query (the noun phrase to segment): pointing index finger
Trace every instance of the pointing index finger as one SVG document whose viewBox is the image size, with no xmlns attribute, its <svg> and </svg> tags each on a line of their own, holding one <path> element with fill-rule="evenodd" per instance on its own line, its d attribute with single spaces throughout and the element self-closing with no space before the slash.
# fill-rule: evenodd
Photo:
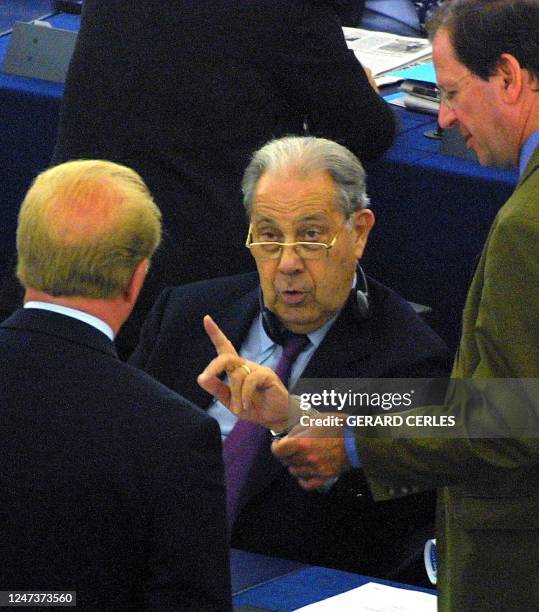
<svg viewBox="0 0 539 612">
<path fill-rule="evenodd" d="M 236 356 L 238 355 L 233 345 L 215 322 L 210 315 L 204 315 L 203 322 L 204 328 L 207 334 L 214 346 L 218 355 L 226 353 L 232 354 Z"/>
</svg>

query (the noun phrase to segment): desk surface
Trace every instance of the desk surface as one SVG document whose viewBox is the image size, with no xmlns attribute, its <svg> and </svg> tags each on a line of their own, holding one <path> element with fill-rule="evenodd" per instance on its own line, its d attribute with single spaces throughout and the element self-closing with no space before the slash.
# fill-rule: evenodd
<svg viewBox="0 0 539 612">
<path fill-rule="evenodd" d="M 232 594 L 238 595 L 253 587 L 262 585 L 273 580 L 307 568 L 307 565 L 294 561 L 266 556 L 261 554 L 232 549 L 230 557 L 231 572 Z"/>
<path fill-rule="evenodd" d="M 375 579 L 360 575 L 326 568 L 305 566 L 285 574 L 277 575 L 273 578 L 259 584 L 255 584 L 241 592 L 234 591 L 233 603 L 235 608 L 243 606 L 252 606 L 257 608 L 287 612 L 317 601 L 323 600 L 338 594 L 358 587 L 369 582 L 374 582 L 408 590 L 408 589 L 436 594 L 434 590 L 413 587 L 393 582 Z M 268 573 L 274 563 L 283 561 L 260 555 L 259 564 L 266 564 Z"/>
<path fill-rule="evenodd" d="M 33 96 L 41 97 L 47 97 L 59 101 L 63 94 L 63 84 L 54 83 L 38 79 L 32 79 L 4 73 L 0 70 L 0 90 L 14 91 L 27 93 Z M 78 31 L 80 24 L 80 17 L 74 15 L 58 14 L 50 17 L 45 20 L 55 27 L 72 31 Z M 7 35 L 0 37 L 0 65 L 2 63 L 10 42 L 11 36 Z"/>
<path fill-rule="evenodd" d="M 0 7 L 0 36 L 7 31 L 11 30 L 15 21 L 28 21 L 39 18 L 52 13 L 53 0 L 18 0 L 2 0 Z"/>
</svg>

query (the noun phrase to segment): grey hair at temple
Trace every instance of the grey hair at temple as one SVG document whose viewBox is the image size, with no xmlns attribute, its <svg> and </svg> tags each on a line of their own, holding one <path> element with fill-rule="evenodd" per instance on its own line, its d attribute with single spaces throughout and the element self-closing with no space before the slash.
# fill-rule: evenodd
<svg viewBox="0 0 539 612">
<path fill-rule="evenodd" d="M 327 139 L 312 137 L 289 136 L 270 141 L 255 153 L 245 171 L 242 182 L 243 200 L 247 214 L 250 218 L 253 199 L 259 179 L 266 171 L 279 172 L 291 169 L 303 177 L 315 171 L 327 171 L 335 181 L 338 203 L 347 218 L 354 212 L 368 207 L 369 201 L 366 191 L 366 177 L 364 169 L 356 156 L 343 146 Z"/>
</svg>

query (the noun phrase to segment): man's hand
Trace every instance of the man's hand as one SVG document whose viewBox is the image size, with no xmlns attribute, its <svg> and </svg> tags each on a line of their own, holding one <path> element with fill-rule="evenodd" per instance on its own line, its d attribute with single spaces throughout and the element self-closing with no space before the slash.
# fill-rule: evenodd
<svg viewBox="0 0 539 612">
<path fill-rule="evenodd" d="M 377 94 L 380 94 L 380 91 L 376 83 L 373 75 L 371 69 L 363 65 L 362 65 L 368 79 L 368 81 L 371 86 Z"/>
<path fill-rule="evenodd" d="M 306 427 L 299 424 L 287 436 L 278 441 L 274 441 L 272 445 L 272 451 L 275 457 L 289 467 L 290 473 L 298 479 L 300 485 L 307 490 L 315 490 L 320 488 L 350 467 L 344 444 L 344 426 L 340 424 L 335 426 L 316 426 Z M 329 416 L 322 413 L 320 417 Z"/>
<path fill-rule="evenodd" d="M 205 315 L 203 322 L 205 330 L 216 349 L 217 355 L 197 378 L 198 384 L 241 419 L 262 425 L 270 429 L 281 430 L 286 429 L 288 422 L 289 404 L 288 391 L 273 370 L 242 358 L 237 352 L 232 344 L 209 315 Z M 224 383 L 219 377 L 226 372 L 229 384 Z"/>
</svg>

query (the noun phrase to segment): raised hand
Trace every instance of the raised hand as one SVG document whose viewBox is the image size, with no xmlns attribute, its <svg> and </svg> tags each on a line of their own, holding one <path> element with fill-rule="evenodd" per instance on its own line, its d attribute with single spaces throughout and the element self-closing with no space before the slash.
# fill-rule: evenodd
<svg viewBox="0 0 539 612">
<path fill-rule="evenodd" d="M 205 315 L 203 322 L 205 331 L 215 347 L 217 355 L 198 377 L 197 381 L 202 388 L 215 397 L 241 419 L 262 425 L 270 429 L 280 430 L 287 428 L 289 407 L 288 391 L 273 370 L 241 357 L 232 344 L 209 315 Z M 224 373 L 228 374 L 228 384 L 219 379 Z"/>
</svg>

